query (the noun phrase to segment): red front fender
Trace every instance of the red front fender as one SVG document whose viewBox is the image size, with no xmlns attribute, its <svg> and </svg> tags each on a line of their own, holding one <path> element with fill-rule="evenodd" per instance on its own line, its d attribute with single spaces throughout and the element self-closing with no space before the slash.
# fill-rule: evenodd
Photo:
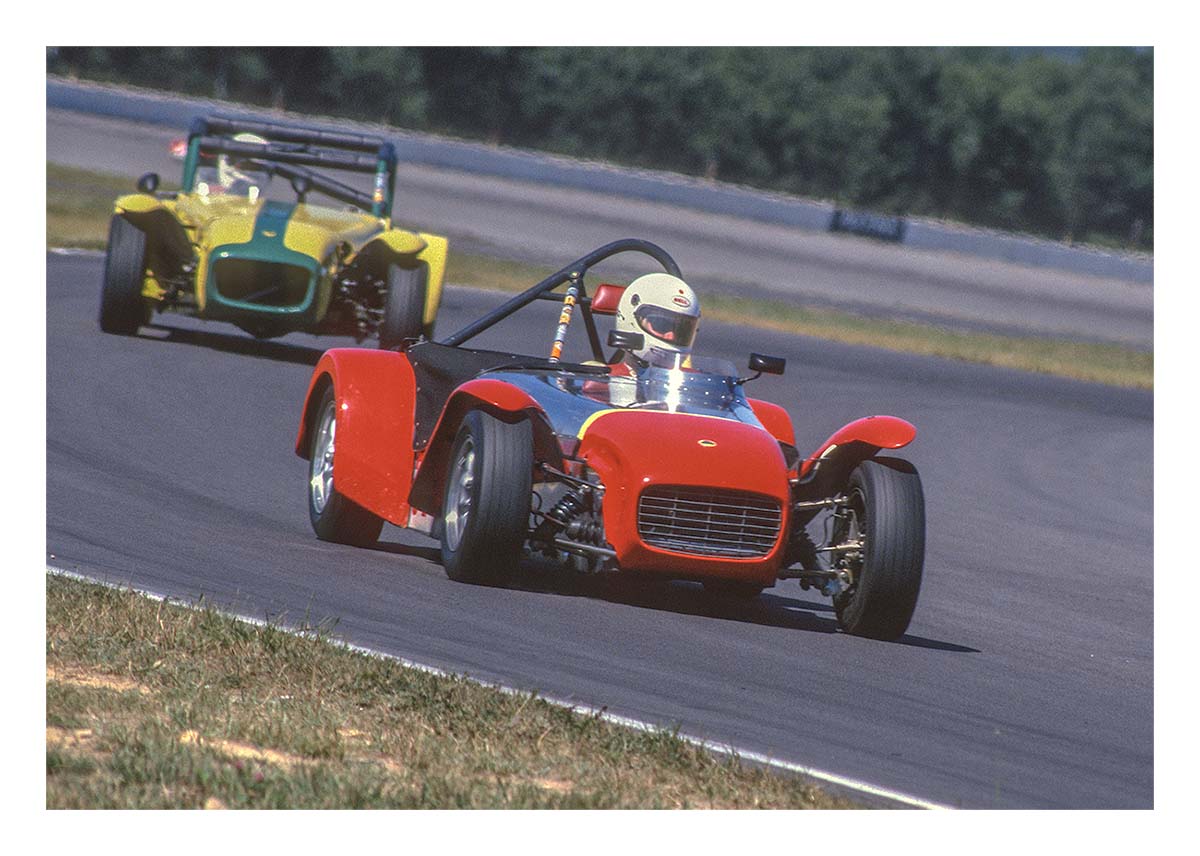
<svg viewBox="0 0 1200 856">
<path fill-rule="evenodd" d="M 860 450 L 867 452 L 863 457 L 868 457 L 881 449 L 898 449 L 911 443 L 916 434 L 915 426 L 903 419 L 885 415 L 877 415 L 861 418 L 845 425 L 828 438 L 815 453 L 803 461 L 800 472 L 802 478 L 809 472 L 817 461 L 827 458 L 841 448 L 857 443 Z"/>
<path fill-rule="evenodd" d="M 337 412 L 337 429 L 334 456 L 334 483 L 338 492 L 393 524 L 406 525 L 409 517 L 408 497 L 413 471 L 413 426 L 416 385 L 411 365 L 403 354 L 390 351 L 350 348 L 325 351 L 315 368 L 310 383 L 296 441 L 296 454 L 307 459 L 318 404 L 326 389 L 332 384 Z"/>
<path fill-rule="evenodd" d="M 786 409 L 778 405 L 758 399 L 748 398 L 747 400 L 756 416 L 766 429 L 777 441 L 794 446 L 795 442 L 793 423 Z"/>
</svg>

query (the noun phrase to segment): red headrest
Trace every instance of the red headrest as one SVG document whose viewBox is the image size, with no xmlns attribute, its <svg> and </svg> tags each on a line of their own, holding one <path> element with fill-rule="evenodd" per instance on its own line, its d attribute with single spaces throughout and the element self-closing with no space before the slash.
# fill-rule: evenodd
<svg viewBox="0 0 1200 856">
<path fill-rule="evenodd" d="M 616 315 L 618 305 L 626 286 L 602 283 L 597 288 L 591 300 L 590 308 L 592 313 L 607 315 Z"/>
</svg>

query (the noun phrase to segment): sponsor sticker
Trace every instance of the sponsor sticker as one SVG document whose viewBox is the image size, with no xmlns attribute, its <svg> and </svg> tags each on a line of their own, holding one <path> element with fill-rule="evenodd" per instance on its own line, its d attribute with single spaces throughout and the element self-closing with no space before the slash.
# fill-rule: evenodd
<svg viewBox="0 0 1200 856">
<path fill-rule="evenodd" d="M 672 298 L 674 303 L 677 305 L 685 308 L 691 306 L 691 301 L 686 297 L 681 295 L 677 295 Z"/>
</svg>

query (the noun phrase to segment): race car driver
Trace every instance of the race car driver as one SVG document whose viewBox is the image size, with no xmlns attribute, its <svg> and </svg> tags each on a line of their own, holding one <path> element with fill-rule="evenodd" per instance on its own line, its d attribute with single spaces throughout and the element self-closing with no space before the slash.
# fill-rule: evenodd
<svg viewBox="0 0 1200 856">
<path fill-rule="evenodd" d="M 665 273 L 652 273 L 637 278 L 625 289 L 617 307 L 615 326 L 617 331 L 641 334 L 644 338 L 643 347 L 621 353 L 621 361 L 613 365 L 612 372 L 616 376 L 628 375 L 638 366 L 650 363 L 687 368 L 701 314 L 698 296 L 682 279 Z"/>
</svg>

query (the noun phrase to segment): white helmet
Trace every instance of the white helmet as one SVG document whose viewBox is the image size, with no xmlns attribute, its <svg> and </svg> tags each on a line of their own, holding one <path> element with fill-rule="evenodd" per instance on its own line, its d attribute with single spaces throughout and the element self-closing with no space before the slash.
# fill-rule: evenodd
<svg viewBox="0 0 1200 856">
<path fill-rule="evenodd" d="M 221 154 L 218 159 L 218 180 L 221 187 L 227 191 L 233 189 L 240 181 L 244 187 L 253 186 L 259 186 L 265 183 L 263 175 L 255 171 L 247 170 L 245 159 L 233 160 L 227 155 Z M 263 144 L 269 143 L 267 139 L 255 134 L 244 132 L 232 136 L 232 141 L 244 143 Z"/>
<path fill-rule="evenodd" d="M 690 354 L 701 313 L 698 298 L 692 289 L 680 278 L 664 273 L 652 273 L 637 278 L 624 291 L 617 307 L 615 330 L 644 334 L 644 348 L 631 352 L 640 359 L 647 360 L 651 351 Z"/>
</svg>

